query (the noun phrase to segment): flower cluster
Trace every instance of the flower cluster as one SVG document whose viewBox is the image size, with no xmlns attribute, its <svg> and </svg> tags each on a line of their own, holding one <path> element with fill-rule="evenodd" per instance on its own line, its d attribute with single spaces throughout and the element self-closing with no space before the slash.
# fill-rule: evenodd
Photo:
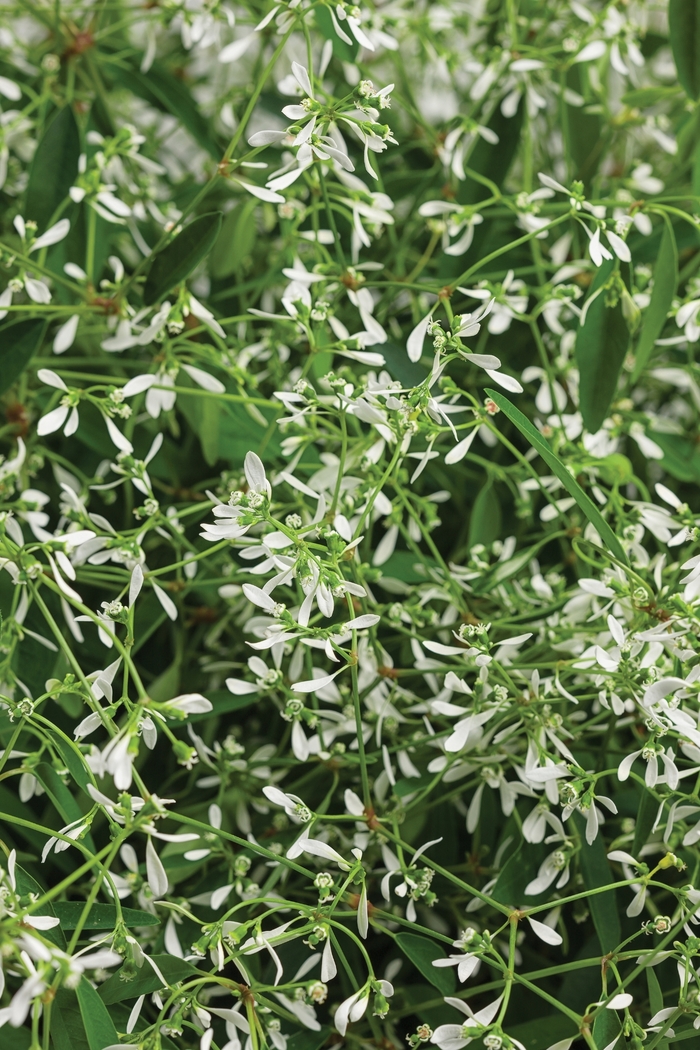
<svg viewBox="0 0 700 1050">
<path fill-rule="evenodd" d="M 700 1030 L 700 500 L 700 375 L 698 46 L 693 3 L 575 0 L 364 4 L 303 0 L 60 1 L 50 6 L 7 1 L 0 36 L 0 624 L 0 1046 L 105 1050 L 317 1050 L 341 1041 L 384 1047 L 508 1050 L 667 1046 Z"/>
</svg>

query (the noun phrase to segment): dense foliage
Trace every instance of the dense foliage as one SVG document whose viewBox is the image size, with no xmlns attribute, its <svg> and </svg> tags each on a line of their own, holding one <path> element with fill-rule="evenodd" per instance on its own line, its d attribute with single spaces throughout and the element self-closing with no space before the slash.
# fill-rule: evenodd
<svg viewBox="0 0 700 1050">
<path fill-rule="evenodd" d="M 700 0 L 387 0 L 355 7 L 343 0 L 2 0 L 0 31 L 0 571 L 0 1044 L 4 1050 L 316 1050 L 333 1045 L 548 1050 L 694 1047 L 700 1038 L 700 382 Z"/>
</svg>

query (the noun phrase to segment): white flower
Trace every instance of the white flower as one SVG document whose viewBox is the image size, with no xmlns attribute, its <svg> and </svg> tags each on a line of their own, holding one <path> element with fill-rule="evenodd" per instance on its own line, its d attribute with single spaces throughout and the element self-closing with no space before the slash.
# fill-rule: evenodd
<svg viewBox="0 0 700 1050">
<path fill-rule="evenodd" d="M 343 1001 L 337 1009 L 334 1016 L 334 1024 L 338 1032 L 344 1036 L 347 1030 L 348 1024 L 359 1020 L 363 1017 L 368 1005 L 369 999 L 369 987 L 365 986 L 363 989 Z"/>
</svg>

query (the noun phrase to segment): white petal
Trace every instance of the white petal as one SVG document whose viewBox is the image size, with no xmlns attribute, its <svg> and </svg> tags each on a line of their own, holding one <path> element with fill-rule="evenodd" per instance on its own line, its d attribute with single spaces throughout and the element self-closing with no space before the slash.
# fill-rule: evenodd
<svg viewBox="0 0 700 1050">
<path fill-rule="evenodd" d="M 537 936 L 546 943 L 553 945 L 559 945 L 563 942 L 561 935 L 546 924 L 527 916 L 528 921 Z"/>
<path fill-rule="evenodd" d="M 167 893 L 168 887 L 168 878 L 164 867 L 149 836 L 146 849 L 146 857 L 147 877 L 149 885 L 152 891 L 157 898 L 161 898 Z"/>
<path fill-rule="evenodd" d="M 75 314 L 70 317 L 57 331 L 54 338 L 53 347 L 54 353 L 61 354 L 71 347 L 75 338 L 79 321 L 79 315 Z"/>
<path fill-rule="evenodd" d="M 67 219 L 61 219 L 36 240 L 30 249 L 30 254 L 35 251 L 56 243 L 64 239 L 70 230 L 70 221 Z"/>
</svg>

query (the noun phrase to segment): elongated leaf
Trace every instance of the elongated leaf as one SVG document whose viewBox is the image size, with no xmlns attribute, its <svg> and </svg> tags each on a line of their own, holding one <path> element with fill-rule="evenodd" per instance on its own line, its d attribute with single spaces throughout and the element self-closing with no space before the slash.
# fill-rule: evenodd
<svg viewBox="0 0 700 1050">
<path fill-rule="evenodd" d="M 500 872 L 490 895 L 495 900 L 511 906 L 540 904 L 547 900 L 551 892 L 548 888 L 541 895 L 525 895 L 525 889 L 536 876 L 539 868 L 546 855 L 546 850 L 542 845 L 523 842 L 515 849 L 515 844 Z"/>
<path fill-rule="evenodd" d="M 497 143 L 488 142 L 483 137 L 478 137 L 469 156 L 465 163 L 469 169 L 494 183 L 499 187 L 503 186 L 519 148 L 525 113 L 525 105 L 522 100 L 515 114 L 510 117 L 503 116 L 500 105 L 496 107 L 488 122 L 488 128 L 499 138 Z M 491 190 L 485 185 L 469 176 L 458 186 L 457 199 L 460 204 L 472 204 L 491 196 Z M 472 247 L 473 253 L 478 239 L 484 233 L 478 229 Z M 457 260 L 457 267 L 461 265 Z"/>
<path fill-rule="evenodd" d="M 411 933 L 400 933 L 396 938 L 396 943 L 401 950 L 427 980 L 444 995 L 453 994 L 456 986 L 454 967 L 436 967 L 432 965 L 434 960 L 445 958 L 445 953 L 438 945 L 427 938 Z"/>
<path fill-rule="evenodd" d="M 664 457 L 661 461 L 662 467 L 673 477 L 679 480 L 689 482 L 700 482 L 700 449 L 694 440 L 681 434 L 669 434 L 653 431 L 653 440 L 664 450 Z"/>
<path fill-rule="evenodd" d="M 700 97 L 700 0 L 670 0 L 668 9 L 670 41 L 680 83 L 691 99 L 696 100 Z"/>
<path fill-rule="evenodd" d="M 12 1028 L 7 1024 L 3 1033 L 3 1050 L 30 1050 L 32 1040 L 30 1031 L 26 1028 Z"/>
<path fill-rule="evenodd" d="M 84 976 L 77 985 L 76 994 L 90 1050 L 102 1050 L 106 1047 L 119 1043 L 119 1037 L 105 1004 L 94 987 Z"/>
<path fill-rule="evenodd" d="M 71 742 L 55 729 L 45 725 L 45 730 L 52 738 L 53 742 L 72 778 L 84 791 L 88 783 L 92 782 L 84 763 L 76 752 L 75 745 L 71 746 Z"/>
<path fill-rule="evenodd" d="M 621 300 L 613 306 L 607 306 L 605 285 L 613 277 L 616 261 L 610 261 L 601 266 L 593 282 L 584 324 L 579 328 L 576 339 L 576 355 L 580 376 L 580 408 L 586 428 L 592 433 L 597 432 L 606 418 L 616 390 L 620 373 L 629 344 L 629 330 L 622 311 Z"/>
<path fill-rule="evenodd" d="M 332 1034 L 332 1029 L 327 1026 L 322 1026 L 319 1030 L 315 1031 L 305 1030 L 297 1031 L 288 1038 L 287 1043 L 287 1050 L 320 1050 L 324 1045 Z"/>
<path fill-rule="evenodd" d="M 119 970 L 99 987 L 99 998 L 107 1005 L 138 997 L 143 994 L 149 994 L 160 989 L 162 984 L 149 962 L 145 962 L 132 980 L 125 979 Z M 181 959 L 166 954 L 153 956 L 153 960 L 168 983 L 172 985 L 201 973 L 195 967 Z"/>
<path fill-rule="evenodd" d="M 578 1034 L 573 1021 L 569 1018 L 561 1014 L 552 1013 L 544 1017 L 540 1017 L 514 1026 L 508 1025 L 508 1034 L 513 1040 L 517 1039 L 527 1050 L 547 1050 L 552 1044 L 564 1039 L 573 1037 Z"/>
<path fill-rule="evenodd" d="M 82 924 L 85 930 L 111 929 L 115 927 L 117 919 L 117 910 L 115 905 L 104 903 L 96 903 L 91 906 L 87 920 Z M 53 905 L 54 914 L 59 918 L 62 929 L 67 930 L 75 929 L 82 917 L 84 909 L 84 903 L 79 901 L 60 901 Z M 158 925 L 160 920 L 155 916 L 139 909 L 127 908 L 122 908 L 122 916 L 127 926 L 135 927 Z"/>
<path fill-rule="evenodd" d="M 240 203 L 226 214 L 221 230 L 211 254 L 210 269 L 213 278 L 226 278 L 240 269 L 243 261 L 252 251 L 256 238 L 255 210 L 259 202 L 254 197 Z"/>
<path fill-rule="evenodd" d="M 593 1039 L 598 1050 L 604 1050 L 615 1039 L 616 1035 L 621 1034 L 621 1028 L 620 1021 L 615 1011 L 603 1009 L 596 1016 L 593 1027 Z"/>
<path fill-rule="evenodd" d="M 15 874 L 17 892 L 20 897 L 31 897 L 35 899 L 41 897 L 45 891 L 33 877 L 20 865 L 16 865 Z M 42 932 L 43 936 L 59 947 L 65 950 L 66 942 L 62 930 L 57 926 Z M 37 914 L 55 916 L 53 905 L 49 902 L 42 906 Z"/>
<path fill-rule="evenodd" d="M 143 296 L 145 305 L 152 305 L 166 295 L 174 286 L 183 281 L 209 252 L 217 239 L 221 227 L 222 215 L 218 212 L 203 215 L 195 219 L 154 257 L 145 284 Z"/>
<path fill-rule="evenodd" d="M 92 1050 L 86 1033 L 76 992 L 65 988 L 59 988 L 52 1004 L 50 1030 L 54 1050 Z"/>
<path fill-rule="evenodd" d="M 587 898 L 586 902 L 590 910 L 603 953 L 610 952 L 618 946 L 622 938 L 619 915 L 616 900 L 616 891 L 612 888 L 609 892 L 593 894 Z M 606 856 L 602 835 L 598 835 L 590 846 L 585 839 L 585 821 L 577 813 L 576 818 L 582 838 L 582 847 L 578 855 L 585 889 L 591 890 L 614 883 L 615 879 Z"/>
<path fill-rule="evenodd" d="M 359 44 L 355 41 L 347 28 L 347 23 L 342 24 L 346 35 L 351 39 L 352 43 L 348 43 L 340 38 L 335 31 L 331 17 L 327 7 L 323 5 L 319 5 L 314 8 L 314 18 L 320 31 L 324 37 L 332 42 L 334 56 L 344 62 L 355 63 L 360 49 Z"/>
<path fill-rule="evenodd" d="M 644 321 L 635 355 L 636 361 L 633 377 L 634 381 L 640 376 L 650 357 L 656 340 L 660 336 L 673 301 L 678 280 L 678 253 L 673 228 L 668 217 L 664 215 L 665 225 L 658 256 L 654 271 L 654 279 L 650 302 L 644 314 Z"/>
<path fill-rule="evenodd" d="M 0 394 L 4 393 L 16 380 L 24 370 L 41 344 L 47 327 L 46 322 L 40 319 L 29 319 L 7 323 L 0 327 Z"/>
<path fill-rule="evenodd" d="M 602 135 L 603 121 L 599 112 L 590 112 L 585 105 L 574 106 L 567 103 L 564 107 L 564 114 L 568 148 L 575 165 L 575 176 L 586 183 L 594 176 L 604 153 L 604 139 Z M 567 87 L 578 95 L 586 96 L 591 93 L 588 89 L 588 73 L 580 64 L 574 64 L 569 69 L 566 76 Z"/>
<path fill-rule="evenodd" d="M 473 506 L 469 526 L 469 548 L 477 544 L 490 544 L 500 536 L 501 528 L 501 507 L 491 479 L 479 491 Z"/>
<path fill-rule="evenodd" d="M 34 771 L 37 778 L 43 786 L 54 805 L 67 824 L 80 820 L 84 815 L 72 794 L 54 768 L 47 763 L 39 763 Z M 95 847 L 91 836 L 88 832 L 81 838 L 87 848 L 94 852 Z"/>
<path fill-rule="evenodd" d="M 215 160 L 220 160 L 223 152 L 189 89 L 180 77 L 175 76 L 164 64 L 156 61 L 146 73 L 141 72 L 140 65 L 143 55 L 135 55 L 130 59 L 120 56 L 118 61 L 109 59 L 104 55 L 110 77 L 139 97 L 145 100 L 155 107 L 176 117 L 202 148 L 206 150 Z"/>
<path fill-rule="evenodd" d="M 37 221 L 40 233 L 46 229 L 59 206 L 63 203 L 78 173 L 78 166 L 81 149 L 79 131 L 71 106 L 66 106 L 57 113 L 48 126 L 35 151 L 30 170 L 24 212 L 25 219 Z"/>
<path fill-rule="evenodd" d="M 620 561 L 627 563 L 627 557 L 612 529 L 604 519 L 595 505 L 552 451 L 547 441 L 527 418 L 508 399 L 498 392 L 488 389 L 486 393 L 492 399 L 539 453 L 547 465 L 559 479 L 569 493 L 576 501 L 580 509 L 599 534 L 602 541 Z"/>
<path fill-rule="evenodd" d="M 650 966 L 646 968 L 646 973 L 649 996 L 650 1011 L 653 1017 L 664 1008 L 663 994 L 659 982 L 653 967 Z M 657 1045 L 659 1050 L 668 1050 L 669 1044 L 667 1039 L 661 1039 Z"/>
<path fill-rule="evenodd" d="M 648 792 L 643 790 L 640 799 L 635 822 L 634 840 L 631 852 L 634 857 L 638 857 L 641 849 L 646 843 L 651 833 L 659 808 L 659 804 Z"/>
</svg>

